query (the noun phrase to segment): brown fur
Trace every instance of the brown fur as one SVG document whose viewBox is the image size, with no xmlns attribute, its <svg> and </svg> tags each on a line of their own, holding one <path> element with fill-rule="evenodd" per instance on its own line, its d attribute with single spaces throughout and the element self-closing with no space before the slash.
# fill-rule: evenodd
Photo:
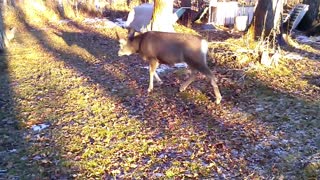
<svg viewBox="0 0 320 180">
<path fill-rule="evenodd" d="M 206 51 L 204 53 L 202 47 L 204 40 L 199 36 L 184 34 L 161 32 L 150 31 L 136 36 L 129 40 L 120 40 L 120 49 L 118 53 L 119 56 L 124 55 L 128 55 L 138 53 L 145 61 L 149 62 L 150 66 L 150 79 L 148 91 L 149 93 L 153 88 L 153 77 L 156 77 L 157 81 L 162 82 L 155 71 L 159 64 L 167 64 L 171 65 L 184 62 L 188 65 L 192 72 L 190 78 L 180 87 L 180 91 L 184 91 L 188 86 L 188 85 L 194 81 L 196 75 L 196 71 L 198 71 L 205 75 L 209 79 L 211 84 L 214 88 L 214 90 L 216 97 L 216 103 L 219 104 L 221 100 L 221 95 L 218 87 L 215 81 L 215 77 L 207 65 L 206 56 L 207 56 Z"/>
</svg>

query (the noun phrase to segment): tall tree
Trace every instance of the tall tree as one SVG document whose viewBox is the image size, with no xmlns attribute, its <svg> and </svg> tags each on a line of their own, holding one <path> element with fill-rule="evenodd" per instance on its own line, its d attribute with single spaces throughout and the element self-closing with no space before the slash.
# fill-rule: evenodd
<svg viewBox="0 0 320 180">
<path fill-rule="evenodd" d="M 11 6 L 15 7 L 15 1 L 13 0 L 3 0 L 3 5 L 7 6 Z"/>
<path fill-rule="evenodd" d="M 150 22 L 150 26 L 152 31 L 159 31 L 170 32 L 174 32 L 173 23 L 173 0 L 154 0 L 154 7 L 151 21 Z"/>
<path fill-rule="evenodd" d="M 303 3 L 309 5 L 309 9 L 306 13 L 299 25 L 298 28 L 298 29 L 303 30 L 307 30 L 311 28 L 314 24 L 315 20 L 318 18 L 320 6 L 320 0 L 303 0 Z M 319 18 L 318 20 L 320 20 Z"/>
<path fill-rule="evenodd" d="M 251 35 L 251 38 L 255 39 L 262 38 L 269 36 L 273 29 L 275 32 L 279 31 L 280 27 L 280 21 L 283 10 L 283 0 L 259 0 L 256 6 L 252 23 L 251 24 L 248 31 L 249 35 Z"/>
<path fill-rule="evenodd" d="M 187 26 L 187 27 L 191 27 L 191 22 L 192 24 L 191 17 L 191 10 L 189 9 L 187 9 L 185 13 L 182 17 L 182 20 L 183 24 Z M 192 4 L 190 0 L 181 0 L 181 7 L 191 7 Z"/>
<path fill-rule="evenodd" d="M 149 0 L 139 0 L 140 2 L 140 4 L 147 3 L 149 3 Z"/>
</svg>

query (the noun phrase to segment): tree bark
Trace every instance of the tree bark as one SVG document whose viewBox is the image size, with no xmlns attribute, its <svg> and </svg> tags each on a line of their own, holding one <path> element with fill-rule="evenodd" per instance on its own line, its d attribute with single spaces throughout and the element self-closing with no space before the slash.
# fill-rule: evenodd
<svg viewBox="0 0 320 180">
<path fill-rule="evenodd" d="M 299 24 L 298 29 L 304 31 L 309 29 L 312 28 L 313 25 L 316 24 L 316 21 L 314 20 L 318 19 L 319 21 L 318 13 L 319 15 L 320 4 L 320 0 L 303 0 L 303 3 L 309 5 L 309 10 L 308 10 L 303 18 Z"/>
<path fill-rule="evenodd" d="M 190 8 L 189 10 L 188 8 L 182 17 L 182 21 L 183 25 L 188 26 L 186 27 L 191 27 L 192 21 L 191 12 Z M 181 7 L 191 7 L 191 1 L 189 0 L 181 0 Z"/>
<path fill-rule="evenodd" d="M 319 36 L 320 34 L 320 23 L 319 23 L 315 25 L 310 29 L 306 32 L 307 37 L 308 36 Z"/>
<path fill-rule="evenodd" d="M 181 0 L 181 7 L 191 7 L 191 1 L 189 0 Z"/>
<path fill-rule="evenodd" d="M 0 52 L 3 52 L 5 48 L 5 41 L 4 41 L 5 39 L 4 34 L 5 32 L 4 25 L 2 17 L 2 13 L 0 10 L 0 39 L 3 39 L 1 40 L 0 41 Z M 4 3 L 3 5 L 5 5 Z"/>
<path fill-rule="evenodd" d="M 248 32 L 252 39 L 256 40 L 260 38 L 264 39 L 265 37 L 269 36 L 272 30 L 278 31 L 279 33 L 281 16 L 283 11 L 283 0 L 259 0 L 257 5 L 256 6 L 254 14 L 253 20 L 249 28 Z"/>
<path fill-rule="evenodd" d="M 15 7 L 15 1 L 11 0 L 3 0 L 3 5 L 7 6 L 11 6 Z"/>
<path fill-rule="evenodd" d="M 154 0 L 154 8 L 150 25 L 152 31 L 153 31 L 174 32 L 173 23 L 173 0 Z"/>
<path fill-rule="evenodd" d="M 149 0 L 140 0 L 140 4 L 147 3 L 149 3 Z"/>
</svg>

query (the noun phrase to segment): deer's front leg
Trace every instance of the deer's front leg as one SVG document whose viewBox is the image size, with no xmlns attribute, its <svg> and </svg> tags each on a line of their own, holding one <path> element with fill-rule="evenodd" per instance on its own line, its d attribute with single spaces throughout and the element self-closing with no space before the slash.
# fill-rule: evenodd
<svg viewBox="0 0 320 180">
<path fill-rule="evenodd" d="M 156 72 L 156 70 L 159 65 L 158 61 L 156 60 L 152 60 L 150 61 L 149 74 L 150 78 L 149 79 L 149 83 L 148 92 L 151 92 L 153 88 L 153 79 L 155 75 L 157 80 L 157 81 L 161 80 L 158 76 Z"/>
</svg>

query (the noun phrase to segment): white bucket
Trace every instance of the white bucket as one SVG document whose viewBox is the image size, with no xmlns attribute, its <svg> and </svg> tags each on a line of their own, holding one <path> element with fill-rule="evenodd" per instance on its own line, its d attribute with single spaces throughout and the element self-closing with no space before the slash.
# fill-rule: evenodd
<svg viewBox="0 0 320 180">
<path fill-rule="evenodd" d="M 245 31 L 247 27 L 248 23 L 248 16 L 237 16 L 235 20 L 236 24 L 236 29 L 240 31 Z"/>
</svg>

